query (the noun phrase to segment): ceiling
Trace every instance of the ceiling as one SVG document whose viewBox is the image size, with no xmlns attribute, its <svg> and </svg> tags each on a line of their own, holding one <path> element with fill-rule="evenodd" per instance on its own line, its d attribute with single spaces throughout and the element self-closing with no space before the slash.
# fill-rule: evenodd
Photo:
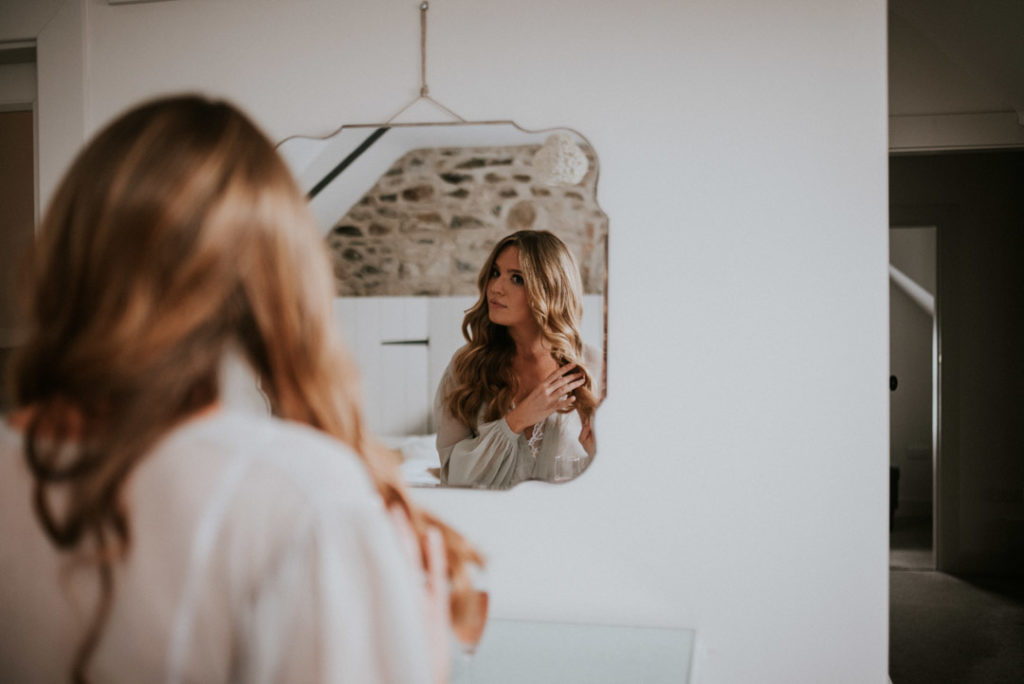
<svg viewBox="0 0 1024 684">
<path fill-rule="evenodd" d="M 1024 126 L 1024 3 L 1020 0 L 889 0 L 889 11 L 899 19 L 911 25 L 946 57 L 1001 102 L 1007 111 L 1013 109 Z"/>
</svg>

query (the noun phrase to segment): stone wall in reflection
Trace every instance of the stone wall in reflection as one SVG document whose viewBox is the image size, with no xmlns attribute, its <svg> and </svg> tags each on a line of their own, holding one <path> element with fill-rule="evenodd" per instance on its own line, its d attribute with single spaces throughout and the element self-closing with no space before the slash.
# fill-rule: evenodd
<svg viewBox="0 0 1024 684">
<path fill-rule="evenodd" d="M 597 169 L 591 149 L 583 148 L 591 162 L 589 171 L 577 186 L 547 185 L 537 178 L 531 163 L 539 145 L 499 147 L 431 148 L 413 150 L 400 157 L 366 194 L 338 220 L 326 238 L 332 254 L 337 292 L 343 296 L 454 295 L 476 293 L 477 274 L 495 242 L 512 231 L 523 229 L 547 229 L 559 235 L 573 252 L 581 269 L 585 293 L 603 293 L 606 272 L 605 251 L 608 221 L 596 200 Z"/>
</svg>

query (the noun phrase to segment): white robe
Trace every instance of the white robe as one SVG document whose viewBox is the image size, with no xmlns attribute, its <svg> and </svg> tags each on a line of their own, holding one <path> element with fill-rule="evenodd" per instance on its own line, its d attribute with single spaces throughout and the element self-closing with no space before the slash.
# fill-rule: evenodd
<svg viewBox="0 0 1024 684">
<path fill-rule="evenodd" d="M 95 681 L 180 682 L 353 682 L 425 682 L 431 679 L 420 591 L 422 580 L 403 555 L 396 533 L 363 465 L 347 447 L 308 427 L 244 411 L 221 409 L 174 428 L 138 465 L 127 484 L 126 496 L 133 541 L 128 557 L 117 566 L 112 612 L 89 670 Z M 68 681 L 72 658 L 97 595 L 97 572 L 89 567 L 66 573 L 68 561 L 45 536 L 31 506 L 32 483 L 22 451 L 22 435 L 3 421 L 0 432 L 0 681 L 21 683 Z"/>
</svg>

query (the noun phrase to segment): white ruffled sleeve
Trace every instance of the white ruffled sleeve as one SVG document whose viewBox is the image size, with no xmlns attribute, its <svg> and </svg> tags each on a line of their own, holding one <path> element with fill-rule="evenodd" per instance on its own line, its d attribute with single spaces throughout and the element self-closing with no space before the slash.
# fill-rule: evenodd
<svg viewBox="0 0 1024 684">
<path fill-rule="evenodd" d="M 436 444 L 441 464 L 440 477 L 442 484 L 488 488 L 508 488 L 529 478 L 533 470 L 534 463 L 525 437 L 512 431 L 504 417 L 480 424 L 473 430 L 459 420 L 446 408 L 443 399 L 452 380 L 450 365 L 445 372 L 435 398 L 434 413 L 438 422 Z"/>
</svg>

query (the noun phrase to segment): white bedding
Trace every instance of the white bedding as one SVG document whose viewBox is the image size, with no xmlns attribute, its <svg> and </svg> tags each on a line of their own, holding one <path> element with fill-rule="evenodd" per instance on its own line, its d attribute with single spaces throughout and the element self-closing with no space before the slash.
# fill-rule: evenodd
<svg viewBox="0 0 1024 684">
<path fill-rule="evenodd" d="M 400 452 L 403 458 L 401 469 L 407 485 L 425 487 L 440 486 L 439 478 L 436 474 L 440 466 L 439 458 L 436 446 L 436 434 L 400 436 L 384 436 L 380 438 L 384 445 Z"/>
</svg>

